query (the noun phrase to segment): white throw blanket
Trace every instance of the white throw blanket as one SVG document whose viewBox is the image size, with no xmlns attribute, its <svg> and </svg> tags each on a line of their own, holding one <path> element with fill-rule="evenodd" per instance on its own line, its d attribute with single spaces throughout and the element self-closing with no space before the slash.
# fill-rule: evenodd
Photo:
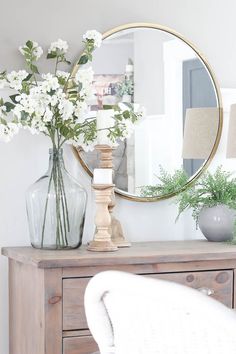
<svg viewBox="0 0 236 354">
<path fill-rule="evenodd" d="M 101 354 L 109 354 L 113 353 L 120 354 L 236 354 L 236 313 L 218 302 L 190 288 L 175 283 L 143 277 L 121 272 L 110 271 L 97 274 L 90 282 L 86 290 L 85 301 L 85 307 L 89 327 L 99 346 Z"/>
</svg>

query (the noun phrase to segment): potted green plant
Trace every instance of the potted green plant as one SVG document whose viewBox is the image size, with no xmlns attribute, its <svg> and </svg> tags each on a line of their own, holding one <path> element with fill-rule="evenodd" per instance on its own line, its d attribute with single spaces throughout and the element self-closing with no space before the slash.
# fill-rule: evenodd
<svg viewBox="0 0 236 354">
<path fill-rule="evenodd" d="M 115 89 L 116 91 L 117 96 L 121 98 L 122 100 L 122 102 L 126 102 L 130 103 L 132 99 L 132 96 L 134 92 L 134 84 L 132 78 L 129 78 L 125 77 L 123 81 L 118 83 L 117 84 Z"/>
<path fill-rule="evenodd" d="M 192 209 L 192 215 L 203 234 L 209 241 L 233 241 L 235 232 L 236 200 L 236 178 L 233 178 L 231 172 L 223 171 L 221 166 L 216 169 L 214 175 L 207 171 L 196 184 L 179 194 L 177 198 L 177 202 L 179 206 L 179 210 L 177 218 L 178 219 L 181 213 L 188 209 Z"/>
<path fill-rule="evenodd" d="M 177 192 L 181 190 L 186 184 L 189 178 L 189 177 L 186 172 L 182 168 L 180 169 L 176 169 L 173 173 L 173 174 L 167 171 L 160 165 L 159 166 L 160 174 L 155 176 L 159 182 L 160 183 L 158 183 L 154 185 L 145 185 L 140 187 L 140 191 L 139 193 L 141 197 L 155 197 L 172 194 Z"/>
</svg>

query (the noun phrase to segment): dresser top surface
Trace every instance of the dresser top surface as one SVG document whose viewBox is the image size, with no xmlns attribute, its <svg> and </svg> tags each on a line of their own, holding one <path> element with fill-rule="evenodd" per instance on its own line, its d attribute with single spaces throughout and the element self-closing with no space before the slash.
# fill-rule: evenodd
<svg viewBox="0 0 236 354">
<path fill-rule="evenodd" d="M 9 258 L 25 264 L 30 264 L 40 268 L 76 267 L 87 266 L 142 264 L 167 263 L 180 262 L 205 261 L 218 260 L 236 260 L 236 245 L 232 245 L 225 243 L 214 243 L 203 240 L 198 240 L 194 241 L 175 241 L 147 242 L 133 243 L 130 248 L 122 248 L 114 252 L 95 252 L 87 251 L 85 244 L 78 249 L 59 251 L 41 250 L 30 247 L 10 247 L 2 248 L 2 254 Z"/>
</svg>

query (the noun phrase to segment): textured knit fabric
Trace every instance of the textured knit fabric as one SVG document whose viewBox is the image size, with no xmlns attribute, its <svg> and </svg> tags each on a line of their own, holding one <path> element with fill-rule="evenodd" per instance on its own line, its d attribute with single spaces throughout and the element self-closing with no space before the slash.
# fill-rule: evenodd
<svg viewBox="0 0 236 354">
<path fill-rule="evenodd" d="M 171 282 L 114 271 L 106 271 L 95 276 L 88 285 L 85 296 L 85 309 L 89 327 L 99 347 L 101 354 L 205 354 L 236 354 L 236 313 L 215 300 L 208 297 L 193 289 Z"/>
</svg>

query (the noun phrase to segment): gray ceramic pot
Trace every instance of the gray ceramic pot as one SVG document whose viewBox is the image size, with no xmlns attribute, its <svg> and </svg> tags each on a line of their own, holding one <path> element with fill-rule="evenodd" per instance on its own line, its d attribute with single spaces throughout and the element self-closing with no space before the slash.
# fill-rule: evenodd
<svg viewBox="0 0 236 354">
<path fill-rule="evenodd" d="M 209 208 L 203 208 L 199 215 L 199 225 L 200 229 L 205 237 L 210 241 L 220 242 L 223 241 L 231 240 L 233 236 L 234 220 L 235 222 L 236 211 L 231 209 L 224 205 L 219 205 Z"/>
</svg>

